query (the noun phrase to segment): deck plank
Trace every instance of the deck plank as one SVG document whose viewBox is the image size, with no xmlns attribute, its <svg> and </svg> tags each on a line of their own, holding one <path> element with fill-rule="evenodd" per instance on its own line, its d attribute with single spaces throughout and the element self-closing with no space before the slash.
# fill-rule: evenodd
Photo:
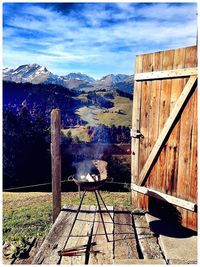
<svg viewBox="0 0 200 267">
<path fill-rule="evenodd" d="M 74 227 L 65 247 L 65 249 L 70 249 L 68 248 L 75 247 L 84 245 L 88 245 L 89 239 L 92 233 L 92 229 L 93 227 L 96 210 L 96 206 L 82 206 L 81 211 L 78 216 L 75 224 Z M 63 264 L 85 264 L 86 262 L 86 253 L 85 253 L 75 256 L 63 256 L 60 263 Z"/>
<path fill-rule="evenodd" d="M 100 252 L 96 254 L 90 253 L 89 262 L 89 264 L 113 264 L 113 223 L 110 217 L 106 211 L 106 210 L 102 208 L 103 214 L 103 218 L 105 222 L 106 230 L 108 234 L 109 240 L 109 242 L 107 242 L 103 226 L 99 212 L 96 215 L 95 220 L 93 233 L 92 242 L 97 242 L 93 250 L 100 251 Z M 111 206 L 107 206 L 107 207 L 111 214 L 112 217 L 113 215 L 113 207 Z"/>
<path fill-rule="evenodd" d="M 35 257 L 32 263 L 33 264 L 57 264 L 60 258 L 58 255 L 57 251 L 63 249 L 63 247 L 66 241 L 74 219 L 76 214 L 77 206 L 64 206 L 56 220 L 48 235 L 44 241 L 41 247 Z"/>
<path fill-rule="evenodd" d="M 146 220 L 145 213 L 140 214 L 138 213 L 134 213 L 133 211 L 133 217 L 135 225 L 135 227 L 139 243 L 144 259 L 163 259 L 163 256 L 159 247 L 157 238 L 154 234 L 150 229 L 148 224 Z"/>
<path fill-rule="evenodd" d="M 137 245 L 135 237 L 135 234 L 132 223 L 132 216 L 128 209 L 123 207 L 117 207 L 116 209 L 115 207 L 114 218 L 115 225 L 114 228 L 114 259 L 117 260 L 134 259 L 138 259 Z"/>
<path fill-rule="evenodd" d="M 166 265 L 166 263 L 164 259 L 125 259 L 119 260 L 121 259 L 116 259 L 114 262 L 114 264 L 121 264 L 119 265 L 129 264 L 134 265 L 132 264 L 141 265 L 139 264 L 144 265 L 151 265 L 149 264 L 156 265 Z"/>
</svg>

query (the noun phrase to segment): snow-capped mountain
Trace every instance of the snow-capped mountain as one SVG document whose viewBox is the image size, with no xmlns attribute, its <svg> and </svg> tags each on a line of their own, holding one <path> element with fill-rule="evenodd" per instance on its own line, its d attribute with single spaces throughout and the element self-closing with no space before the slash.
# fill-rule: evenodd
<svg viewBox="0 0 200 267">
<path fill-rule="evenodd" d="M 37 64 L 25 64 L 27 65 L 22 65 L 16 68 L 3 68 L 3 80 L 8 81 L 12 81 L 18 83 L 24 83 L 28 82 L 34 84 L 38 84 L 42 83 L 49 84 L 55 84 L 63 86 L 69 89 L 78 90 L 93 91 L 105 89 L 106 90 L 116 90 L 118 83 L 123 90 L 123 83 L 125 82 L 127 86 L 125 92 L 132 92 L 133 82 L 133 76 L 122 74 L 116 74 L 118 75 L 111 74 L 107 75 L 96 81 L 95 79 L 85 74 L 79 73 L 81 72 L 75 73 L 70 73 L 64 76 L 55 75 L 49 71 L 44 67 Z"/>
<path fill-rule="evenodd" d="M 46 67 L 41 66 L 37 64 L 28 64 L 26 65 L 22 65 L 16 68 L 12 69 L 7 68 L 3 69 L 3 79 L 7 81 L 12 81 L 18 83 L 24 83 L 28 82 L 33 84 L 48 83 L 60 85 L 66 87 L 70 89 L 78 89 L 82 84 L 87 85 L 88 81 L 86 80 L 95 81 L 92 77 L 86 76 L 88 75 L 78 73 L 78 74 L 73 73 L 65 76 L 62 76 L 56 75 L 47 70 Z"/>
<path fill-rule="evenodd" d="M 131 76 L 129 75 L 121 74 L 113 75 L 115 74 L 110 74 L 103 77 L 99 80 L 96 81 L 90 84 L 92 85 L 94 89 L 92 90 L 103 90 L 101 89 L 108 90 L 115 90 L 119 87 L 116 86 L 120 83 L 124 83 L 128 78 L 129 80 Z M 128 90 L 124 90 L 127 92 L 128 92 L 132 93 L 133 87 L 133 78 L 132 80 L 132 84 Z M 83 88 L 83 90 L 87 91 L 91 90 L 91 88 Z"/>
<path fill-rule="evenodd" d="M 12 69 L 7 68 L 3 69 L 3 79 L 7 81 L 13 81 L 18 83 L 22 83 L 29 82 L 34 84 L 43 83 L 49 79 L 55 80 L 53 79 L 55 79 L 54 75 L 50 72 L 44 67 L 37 64 L 29 64 L 25 65 L 22 65 L 16 68 Z"/>
<path fill-rule="evenodd" d="M 68 80 L 70 80 L 75 79 L 84 81 L 89 82 L 95 82 L 95 79 L 94 78 L 89 76 L 85 74 L 83 74 L 79 72 L 77 73 L 70 73 L 65 76 L 64 77 Z"/>
<path fill-rule="evenodd" d="M 107 75 L 101 78 L 98 82 L 102 82 L 110 84 L 110 83 L 112 84 L 116 84 L 116 83 L 125 81 L 129 76 L 130 75 L 121 74 L 113 75 L 115 74 L 111 74 Z"/>
</svg>

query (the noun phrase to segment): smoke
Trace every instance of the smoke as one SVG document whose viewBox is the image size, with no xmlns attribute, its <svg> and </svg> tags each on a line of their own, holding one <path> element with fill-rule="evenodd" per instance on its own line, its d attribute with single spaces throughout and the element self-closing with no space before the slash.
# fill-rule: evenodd
<svg viewBox="0 0 200 267">
<path fill-rule="evenodd" d="M 73 167 L 74 166 L 76 170 L 76 174 L 75 175 L 77 179 L 81 179 L 86 178 L 86 177 L 88 174 L 93 175 L 97 175 L 97 177 L 100 173 L 98 169 L 98 165 L 96 160 L 84 160 L 79 162 L 73 163 Z"/>
<path fill-rule="evenodd" d="M 97 181 L 98 180 L 102 180 L 107 178 L 107 162 L 103 160 L 85 160 L 73 164 L 76 169 L 76 173 L 75 175 L 76 179 L 86 179 L 90 181 L 92 181 L 92 179 Z"/>
</svg>

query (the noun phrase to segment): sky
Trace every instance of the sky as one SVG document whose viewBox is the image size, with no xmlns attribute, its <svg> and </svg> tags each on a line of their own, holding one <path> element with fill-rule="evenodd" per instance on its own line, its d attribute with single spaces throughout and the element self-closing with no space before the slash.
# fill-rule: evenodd
<svg viewBox="0 0 200 267">
<path fill-rule="evenodd" d="M 28 3 L 3 3 L 3 67 L 16 67 L 23 64 L 29 64 L 36 63 L 46 67 L 50 71 L 58 75 L 65 75 L 71 72 L 81 72 L 98 79 L 107 74 L 128 74 L 130 75 L 134 73 L 134 63 L 136 55 L 145 53 L 188 46 L 196 44 L 197 26 L 197 3 L 130 3 L 121 2 L 109 3 L 102 2 L 96 3 L 42 3 L 30 2 Z"/>
</svg>

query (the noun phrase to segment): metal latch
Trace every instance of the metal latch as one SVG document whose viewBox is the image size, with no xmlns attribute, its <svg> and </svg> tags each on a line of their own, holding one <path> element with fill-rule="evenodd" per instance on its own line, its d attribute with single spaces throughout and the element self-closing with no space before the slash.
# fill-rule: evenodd
<svg viewBox="0 0 200 267">
<path fill-rule="evenodd" d="M 143 138 L 144 137 L 141 132 L 137 129 L 131 129 L 130 132 L 130 136 L 134 138 L 138 138 L 142 137 Z"/>
</svg>

